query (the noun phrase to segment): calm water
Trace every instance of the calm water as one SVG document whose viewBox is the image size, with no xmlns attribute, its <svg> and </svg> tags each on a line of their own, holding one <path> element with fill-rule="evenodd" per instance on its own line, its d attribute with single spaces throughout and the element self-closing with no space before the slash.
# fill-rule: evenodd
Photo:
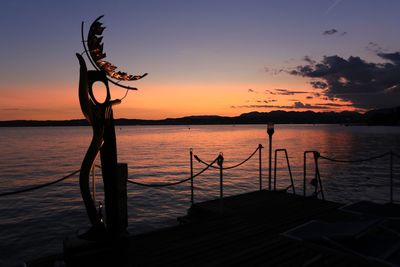
<svg viewBox="0 0 400 267">
<path fill-rule="evenodd" d="M 222 151 L 225 158 L 224 166 L 230 166 L 243 160 L 253 152 L 261 142 L 267 148 L 266 125 L 243 125 L 237 126 L 225 125 L 221 126 L 136 126 L 126 126 L 116 129 L 118 146 L 119 162 L 127 162 L 129 167 L 129 177 L 145 183 L 175 181 L 189 177 L 189 149 L 204 160 L 210 162 Z M 0 198 L 0 266 L 14 264 L 30 258 L 61 252 L 63 237 L 87 229 L 88 222 L 79 193 L 78 177 L 74 176 L 61 183 L 37 191 Z M 79 168 L 91 138 L 91 127 L 47 127 L 43 128 L 0 128 L 0 192 L 55 180 Z M 302 193 L 303 155 L 304 150 L 318 150 L 324 156 L 343 159 L 356 159 L 381 154 L 390 150 L 400 153 L 400 127 L 347 127 L 336 125 L 277 125 L 272 148 L 287 148 L 297 191 Z M 320 166 L 326 197 L 331 200 L 349 202 L 366 199 L 382 202 L 388 201 L 389 183 L 389 156 L 378 160 L 356 164 L 333 164 L 321 159 Z M 189 182 L 170 188 L 145 188 L 128 184 L 129 231 L 136 234 L 176 223 L 176 217 L 184 215 L 189 207 L 190 193 Z M 258 154 L 240 168 L 224 171 L 224 196 L 258 189 Z M 195 201 L 219 197 L 219 170 L 210 170 L 195 179 Z M 281 155 L 278 159 L 278 188 L 290 185 L 285 162 Z M 263 172 L 264 186 L 267 185 L 267 150 L 263 149 Z M 394 158 L 394 175 L 399 189 L 400 159 Z M 102 200 L 101 178 L 97 178 L 97 200 Z M 195 173 L 205 167 L 195 162 Z M 313 167 L 310 163 L 308 180 L 312 178 Z M 395 188 L 395 199 L 400 200 L 399 191 Z"/>
</svg>

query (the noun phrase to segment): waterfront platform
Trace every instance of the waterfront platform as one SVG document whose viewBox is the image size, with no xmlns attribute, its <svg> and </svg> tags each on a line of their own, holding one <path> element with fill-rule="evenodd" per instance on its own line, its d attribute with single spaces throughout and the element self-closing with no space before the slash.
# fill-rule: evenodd
<svg viewBox="0 0 400 267">
<path fill-rule="evenodd" d="M 28 266 L 186 266 L 362 266 L 396 266 L 396 260 L 400 258 L 399 247 L 399 235 L 394 238 L 398 219 L 390 217 L 390 221 L 376 216 L 347 210 L 343 204 L 298 196 L 284 192 L 276 192 L 263 190 L 194 204 L 190 209 L 187 216 L 179 219 L 180 225 L 134 236 L 129 236 L 121 240 L 96 243 L 66 240 L 64 254 L 50 258 L 29 262 Z M 382 234 L 377 237 L 377 226 L 381 227 L 384 222 L 391 235 Z M 377 254 L 381 253 L 379 248 L 381 244 L 392 245 L 384 250 L 385 255 L 364 254 L 373 249 Z M 372 243 L 372 247 L 363 247 L 364 255 L 353 243 L 367 244 L 369 239 Z"/>
</svg>

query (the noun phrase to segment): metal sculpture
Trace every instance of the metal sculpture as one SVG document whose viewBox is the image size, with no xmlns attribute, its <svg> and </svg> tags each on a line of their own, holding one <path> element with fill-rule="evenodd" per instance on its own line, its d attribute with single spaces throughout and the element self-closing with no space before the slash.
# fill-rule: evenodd
<svg viewBox="0 0 400 267">
<path fill-rule="evenodd" d="M 76 54 L 80 65 L 79 98 L 81 109 L 85 117 L 91 125 L 93 130 L 92 140 L 83 160 L 79 180 L 81 193 L 92 228 L 80 237 L 87 239 L 95 239 L 105 236 L 119 236 L 126 233 L 127 222 L 126 193 L 127 166 L 118 164 L 115 132 L 112 106 L 121 103 L 121 99 L 116 99 L 112 100 L 108 81 L 127 90 L 137 90 L 136 88 L 121 84 L 120 81 L 129 81 L 141 79 L 147 75 L 147 73 L 142 75 L 130 75 L 124 72 L 116 71 L 116 66 L 104 60 L 106 56 L 103 52 L 102 34 L 104 29 L 100 20 L 103 16 L 99 16 L 92 24 L 88 33 L 87 41 L 84 40 L 84 24 L 82 21 L 82 39 L 84 51 L 95 70 L 88 70 L 84 59 L 81 54 Z M 104 186 L 105 208 L 106 218 L 105 225 L 102 219 L 101 212 L 96 210 L 96 206 L 91 195 L 89 184 L 90 171 L 99 152 L 102 168 L 102 173 Z M 106 97 L 104 102 L 97 101 L 93 93 L 93 83 L 98 82 L 103 83 L 106 89 Z"/>
</svg>

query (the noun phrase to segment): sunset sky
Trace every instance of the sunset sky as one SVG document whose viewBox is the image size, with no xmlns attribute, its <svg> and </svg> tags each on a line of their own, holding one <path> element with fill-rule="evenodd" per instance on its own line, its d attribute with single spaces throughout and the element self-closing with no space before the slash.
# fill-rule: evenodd
<svg viewBox="0 0 400 267">
<path fill-rule="evenodd" d="M 0 13 L 0 50 L 2 62 L 0 69 L 0 120 L 29 119 L 83 119 L 79 106 L 78 93 L 79 66 L 75 53 L 83 53 L 79 25 L 85 20 L 86 30 L 94 19 L 104 14 L 102 21 L 107 28 L 104 32 L 104 48 L 108 60 L 130 74 L 150 74 L 141 80 L 127 83 L 140 89 L 130 92 L 121 105 L 114 107 L 115 117 L 153 119 L 194 115 L 224 115 L 233 116 L 252 111 L 291 110 L 301 111 L 308 110 L 318 111 L 365 110 L 400 105 L 400 1 L 390 0 L 373 1 L 363 0 L 196 0 L 97 1 L 14 0 L 2 2 Z M 120 98 L 125 94 L 125 90 L 111 85 L 113 98 Z"/>
</svg>

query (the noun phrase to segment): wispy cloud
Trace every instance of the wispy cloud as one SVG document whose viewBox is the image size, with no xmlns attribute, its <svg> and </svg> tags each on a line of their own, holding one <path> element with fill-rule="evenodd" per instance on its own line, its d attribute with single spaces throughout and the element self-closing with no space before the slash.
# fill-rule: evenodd
<svg viewBox="0 0 400 267">
<path fill-rule="evenodd" d="M 338 32 L 336 29 L 329 29 L 331 30 L 326 30 L 321 34 L 326 35 L 332 35 Z"/>
<path fill-rule="evenodd" d="M 266 95 L 267 94 L 276 95 L 284 95 L 286 96 L 300 94 L 305 94 L 310 92 L 300 91 L 291 90 L 287 89 L 277 88 L 278 89 L 269 90 L 265 90 Z"/>
<path fill-rule="evenodd" d="M 341 2 L 343 1 L 341 0 L 335 0 L 332 5 L 329 6 L 326 12 L 327 13 L 328 13 L 334 8 Z"/>
<path fill-rule="evenodd" d="M 253 105 L 247 105 L 231 106 L 231 108 L 265 108 L 284 109 L 329 109 L 332 107 L 321 105 L 312 105 L 307 103 L 305 104 L 299 101 L 297 101 L 291 105 L 277 105 L 263 104 L 257 105 L 259 104 Z"/>
<path fill-rule="evenodd" d="M 336 29 L 332 28 L 333 29 L 326 30 L 322 32 L 322 35 L 326 35 L 326 36 L 338 34 L 341 36 L 343 36 L 347 34 L 347 32 L 346 31 L 342 32 L 340 32 Z"/>
<path fill-rule="evenodd" d="M 0 108 L 0 110 L 7 111 L 17 111 L 22 109 L 20 108 Z"/>
</svg>

